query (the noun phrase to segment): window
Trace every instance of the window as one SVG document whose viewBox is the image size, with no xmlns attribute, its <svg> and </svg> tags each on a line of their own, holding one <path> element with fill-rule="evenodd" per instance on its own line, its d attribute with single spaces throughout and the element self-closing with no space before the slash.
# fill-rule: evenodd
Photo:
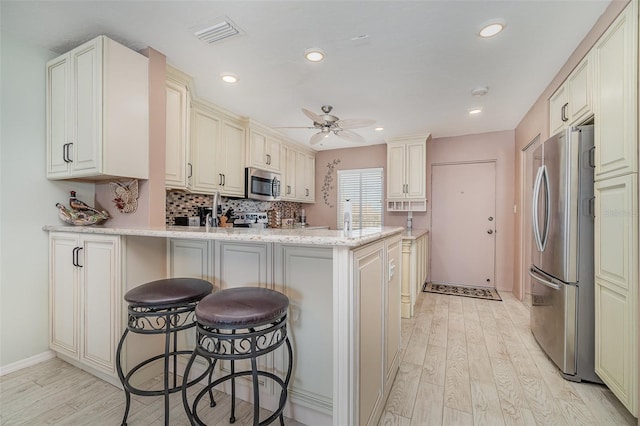
<svg viewBox="0 0 640 426">
<path fill-rule="evenodd" d="M 352 204 L 352 229 L 358 229 L 368 227 L 379 227 L 383 225 L 383 168 L 370 168 L 372 169 L 340 170 L 337 172 L 338 180 L 338 192 L 337 211 L 338 217 L 337 224 L 339 229 L 343 229 L 343 224 L 344 204 L 345 200 L 350 200 Z"/>
</svg>

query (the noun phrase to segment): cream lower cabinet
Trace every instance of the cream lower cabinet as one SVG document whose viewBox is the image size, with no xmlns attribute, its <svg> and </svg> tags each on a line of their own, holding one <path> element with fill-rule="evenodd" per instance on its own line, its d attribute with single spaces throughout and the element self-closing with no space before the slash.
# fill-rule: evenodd
<svg viewBox="0 0 640 426">
<path fill-rule="evenodd" d="M 353 252 L 354 289 L 356 304 L 355 318 L 358 324 L 356 328 L 359 366 L 358 371 L 358 425 L 368 425 L 377 424 L 393 381 L 397 372 L 400 346 L 400 318 L 399 313 L 400 305 L 400 280 L 402 267 L 401 252 L 401 239 L 398 237 L 368 245 Z"/>
<path fill-rule="evenodd" d="M 61 233 L 52 232 L 49 236 L 50 253 L 49 258 L 49 285 L 50 349 L 77 361 L 81 364 L 112 377 L 116 377 L 115 362 L 115 354 L 121 328 L 120 321 L 122 297 L 121 266 L 121 245 L 119 236 Z"/>
<path fill-rule="evenodd" d="M 333 253 L 331 248 L 321 247 L 276 244 L 274 251 L 275 290 L 283 292 L 290 299 L 288 332 L 292 343 L 295 360 L 295 373 L 289 388 L 289 400 L 331 417 L 333 406 L 333 317 L 332 313 L 333 299 L 332 285 L 333 277 Z M 286 360 L 279 350 L 275 364 L 279 375 L 284 373 Z"/>
<path fill-rule="evenodd" d="M 637 174 L 629 174 L 624 176 L 596 182 L 595 189 L 595 275 L 596 279 L 595 284 L 595 371 L 633 415 L 638 416 L 638 255 L 638 197 Z"/>
<path fill-rule="evenodd" d="M 168 271 L 169 277 L 176 278 L 180 277 L 197 278 L 213 282 L 214 273 L 213 264 L 213 243 L 205 240 L 195 240 L 169 239 L 167 248 L 168 252 Z"/>
<path fill-rule="evenodd" d="M 426 282 L 428 274 L 428 234 L 423 231 L 417 237 L 409 235 L 404 235 L 402 242 L 402 280 L 401 303 L 401 313 L 403 318 L 411 318 L 414 313 L 414 308 L 418 295 L 422 289 L 422 285 Z"/>
</svg>

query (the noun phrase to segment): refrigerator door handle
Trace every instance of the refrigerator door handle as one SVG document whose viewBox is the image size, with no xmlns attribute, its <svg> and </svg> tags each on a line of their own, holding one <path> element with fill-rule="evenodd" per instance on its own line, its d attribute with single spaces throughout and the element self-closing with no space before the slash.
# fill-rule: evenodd
<svg viewBox="0 0 640 426">
<path fill-rule="evenodd" d="M 544 236 L 542 240 L 542 251 L 544 251 L 546 247 L 548 241 L 549 233 L 549 223 L 551 211 L 551 200 L 549 176 L 547 170 L 546 166 L 543 165 L 542 168 L 543 169 L 542 173 L 544 177 L 545 189 L 546 198 L 545 211 L 544 232 Z"/>
<path fill-rule="evenodd" d="M 533 269 L 530 269 L 528 272 L 531 277 L 538 282 L 542 284 L 555 290 L 561 290 L 561 288 L 559 285 L 541 278 L 536 274 L 535 273 Z"/>
<path fill-rule="evenodd" d="M 540 232 L 538 220 L 538 215 L 539 193 L 541 183 L 542 179 L 543 167 L 539 167 L 538 170 L 535 181 L 533 190 L 532 211 L 532 219 L 533 231 L 534 237 L 538 251 L 543 251 L 542 242 L 540 236 Z"/>
</svg>

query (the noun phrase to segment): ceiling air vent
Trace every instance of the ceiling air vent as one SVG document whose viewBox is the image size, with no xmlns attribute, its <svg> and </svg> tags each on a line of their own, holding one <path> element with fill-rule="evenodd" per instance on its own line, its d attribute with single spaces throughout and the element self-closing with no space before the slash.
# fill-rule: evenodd
<svg viewBox="0 0 640 426">
<path fill-rule="evenodd" d="M 218 23 L 199 30 L 194 33 L 196 37 L 205 42 L 211 44 L 238 35 L 242 34 L 242 30 L 227 17 L 218 18 L 222 21 Z"/>
</svg>

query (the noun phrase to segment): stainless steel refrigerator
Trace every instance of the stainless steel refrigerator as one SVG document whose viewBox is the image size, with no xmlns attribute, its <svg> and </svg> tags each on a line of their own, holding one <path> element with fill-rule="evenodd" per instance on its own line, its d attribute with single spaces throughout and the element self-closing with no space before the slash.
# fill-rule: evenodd
<svg viewBox="0 0 640 426">
<path fill-rule="evenodd" d="M 594 200 L 593 125 L 569 128 L 545 141 L 534 153 L 534 159 L 539 165 L 533 189 L 532 217 L 534 246 L 532 264 L 530 268 L 532 301 L 530 326 L 535 339 L 568 380 L 601 382 L 594 370 Z"/>
</svg>

